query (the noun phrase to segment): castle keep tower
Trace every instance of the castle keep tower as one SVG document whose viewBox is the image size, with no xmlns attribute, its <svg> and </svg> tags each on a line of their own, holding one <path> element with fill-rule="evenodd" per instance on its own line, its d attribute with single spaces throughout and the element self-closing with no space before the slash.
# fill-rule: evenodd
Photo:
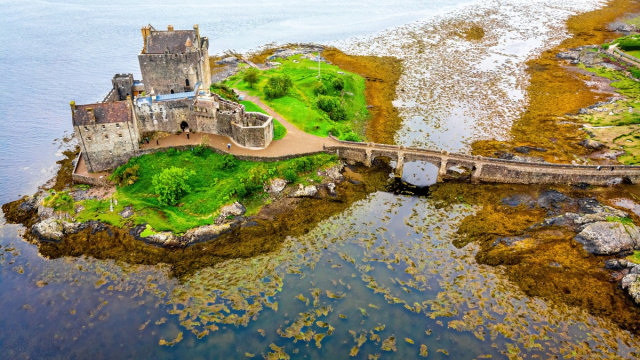
<svg viewBox="0 0 640 360">
<path fill-rule="evenodd" d="M 143 48 L 138 57 L 146 94 L 159 95 L 194 91 L 197 83 L 201 84 L 200 89 L 209 89 L 211 82 L 211 76 L 208 51 L 209 42 L 207 37 L 200 37 L 197 23 L 192 30 L 174 30 L 173 26 L 169 25 L 167 31 L 158 31 L 149 24 L 141 29 L 143 40 Z"/>
</svg>

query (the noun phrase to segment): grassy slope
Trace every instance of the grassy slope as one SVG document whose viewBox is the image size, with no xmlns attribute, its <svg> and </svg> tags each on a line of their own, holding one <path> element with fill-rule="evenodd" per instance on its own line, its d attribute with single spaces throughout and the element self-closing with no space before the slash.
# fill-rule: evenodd
<svg viewBox="0 0 640 360">
<path fill-rule="evenodd" d="M 329 131 L 343 135 L 349 132 L 354 132 L 362 139 L 364 132 L 364 124 L 369 115 L 364 94 L 365 88 L 364 78 L 356 74 L 344 71 L 336 66 L 321 63 L 321 70 L 323 81 L 327 85 L 331 84 L 331 79 L 335 77 L 342 77 L 345 82 L 344 94 L 342 99 L 350 118 L 344 121 L 336 121 L 330 120 L 326 113 L 316 107 L 316 96 L 313 91 L 314 86 L 317 82 L 318 63 L 307 59 L 302 59 L 299 55 L 280 61 L 282 65 L 277 68 L 260 72 L 259 82 L 252 88 L 242 80 L 242 72 L 226 80 L 225 84 L 246 92 L 253 96 L 257 96 L 295 126 L 308 133 L 320 136 L 327 136 Z M 263 95 L 262 89 L 266 85 L 268 78 L 278 74 L 286 74 L 292 78 L 294 85 L 287 96 L 277 99 L 267 100 Z M 340 93 L 327 86 L 333 92 L 328 95 L 340 96 Z M 345 75 L 338 74 L 338 71 L 343 71 Z M 299 60 L 298 64 L 292 61 Z"/>
<path fill-rule="evenodd" d="M 637 125 L 640 124 L 640 84 L 637 82 L 627 77 L 619 71 L 603 67 L 597 68 L 585 68 L 585 69 L 598 75 L 612 80 L 610 85 L 615 88 L 617 92 L 628 98 L 621 100 L 614 104 L 603 106 L 604 111 L 596 114 L 583 116 L 584 119 L 595 126 L 607 128 L 593 129 L 596 139 L 609 144 L 616 148 L 621 147 L 625 150 L 626 154 L 618 158 L 618 161 L 627 164 L 636 164 L 640 163 L 640 132 Z M 631 108 L 632 112 L 627 111 Z"/>
<path fill-rule="evenodd" d="M 287 131 L 285 127 L 279 122 L 275 119 L 273 119 L 274 125 L 274 136 L 273 140 L 279 140 L 285 137 Z M 247 100 L 243 100 L 245 101 L 240 101 L 240 104 L 244 105 L 247 112 L 259 112 L 268 115 L 267 112 L 260 107 L 256 104 Z"/>
<path fill-rule="evenodd" d="M 136 214 L 131 218 L 126 220 L 138 224 L 149 223 L 156 231 L 169 230 L 181 233 L 193 227 L 211 224 L 220 208 L 235 201 L 242 201 L 249 213 L 257 211 L 263 204 L 263 195 L 261 185 L 270 178 L 281 177 L 288 168 L 302 174 L 300 162 L 308 162 L 307 171 L 335 164 L 335 156 L 322 154 L 305 158 L 271 163 L 262 162 L 238 161 L 236 166 L 230 169 L 223 169 L 223 157 L 206 148 L 199 157 L 191 151 L 178 152 L 175 156 L 165 151 L 132 159 L 129 164 L 140 164 L 139 178 L 133 185 L 119 187 L 114 197 L 119 201 L 113 212 L 109 211 L 110 201 L 88 200 L 80 203 L 86 208 L 75 217 L 81 221 L 96 219 L 121 227 L 124 222 L 118 214 L 126 206 L 132 205 Z M 153 191 L 152 179 L 159 171 L 174 166 L 195 170 L 195 175 L 190 178 L 189 183 L 192 189 L 191 193 L 183 197 L 177 206 L 166 206 L 159 203 Z M 235 194 L 239 185 L 251 183 L 255 179 L 261 189 L 243 199 Z M 316 174 L 312 172 L 304 177 L 314 178 Z"/>
</svg>

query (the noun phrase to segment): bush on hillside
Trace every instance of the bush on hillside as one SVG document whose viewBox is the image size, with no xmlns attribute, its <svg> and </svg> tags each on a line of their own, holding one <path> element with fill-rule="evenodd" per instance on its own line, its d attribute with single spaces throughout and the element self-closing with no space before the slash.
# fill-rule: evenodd
<svg viewBox="0 0 640 360">
<path fill-rule="evenodd" d="M 250 88 L 254 88 L 252 87 L 257 83 L 259 78 L 258 73 L 258 69 L 251 67 L 245 71 L 243 76 L 243 80 L 248 83 Z"/>
<path fill-rule="evenodd" d="M 335 90 L 340 91 L 344 89 L 344 86 L 345 84 L 343 79 L 339 77 L 333 78 L 332 85 Z"/>
<path fill-rule="evenodd" d="M 268 100 L 278 98 L 285 96 L 293 84 L 292 80 L 289 76 L 285 75 L 276 75 L 268 79 L 267 85 L 264 87 L 263 91 L 265 95 Z"/>
<path fill-rule="evenodd" d="M 171 167 L 154 176 L 152 182 L 155 194 L 158 195 L 158 201 L 164 205 L 176 205 L 182 197 L 191 191 L 191 188 L 188 183 L 190 177 L 196 173 L 192 170 L 188 170 L 176 167 Z"/>
<path fill-rule="evenodd" d="M 325 96 L 319 96 L 316 102 L 317 107 L 322 110 L 328 114 L 330 119 L 335 121 L 346 120 L 347 116 L 347 112 L 339 99 L 335 97 Z"/>
<path fill-rule="evenodd" d="M 325 86 L 322 82 L 318 82 L 314 87 L 314 94 L 319 95 L 326 95 L 327 91 L 326 87 Z"/>
</svg>

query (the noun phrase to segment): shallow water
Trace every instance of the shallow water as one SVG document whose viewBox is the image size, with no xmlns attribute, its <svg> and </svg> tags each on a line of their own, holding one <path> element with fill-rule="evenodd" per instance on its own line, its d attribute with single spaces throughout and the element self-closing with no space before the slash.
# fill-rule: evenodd
<svg viewBox="0 0 640 360">
<path fill-rule="evenodd" d="M 353 352 L 358 359 L 378 354 L 383 358 L 414 359 L 423 351 L 430 358 L 465 359 L 491 355 L 495 358 L 525 356 L 595 358 L 637 358 L 638 339 L 604 319 L 596 318 L 579 309 L 564 307 L 526 296 L 503 276 L 501 268 L 477 265 L 473 244 L 459 250 L 452 245 L 459 222 L 478 209 L 464 205 L 448 206 L 427 198 L 377 192 L 322 223 L 303 237 L 287 239 L 279 251 L 250 259 L 238 259 L 202 270 L 182 284 L 170 278 L 164 266 L 135 266 L 87 258 L 42 259 L 34 245 L 21 241 L 19 225 L 0 225 L 0 345 L 5 358 L 239 358 L 268 356 L 279 351 L 295 358 L 346 358 Z M 398 2 L 304 2 L 280 1 L 219 5 L 190 2 L 180 5 L 145 2 L 87 6 L 80 2 L 1 2 L 0 11 L 4 22 L 0 34 L 0 72 L 5 80 L 0 105 L 0 155 L 0 203 L 28 194 L 52 175 L 60 141 L 53 141 L 71 131 L 68 101 L 95 102 L 105 95 L 114 72 L 138 72 L 136 55 L 140 49 L 139 27 L 149 22 L 160 28 L 169 22 L 179 29 L 199 22 L 201 33 L 211 38 L 211 54 L 230 48 L 241 51 L 270 42 L 335 41 L 368 34 L 419 19 L 426 21 L 468 1 L 406 1 Z M 460 149 L 477 132 L 472 124 L 457 120 L 477 111 L 479 104 L 468 105 L 480 96 L 511 101 L 515 108 L 522 105 L 521 80 L 499 78 L 505 90 L 489 96 L 480 82 L 470 84 L 477 92 L 448 92 L 450 81 L 428 88 L 441 93 L 422 92 L 419 86 L 412 96 L 401 96 L 400 103 L 419 112 L 404 111 L 407 122 L 398 139 L 407 144 L 435 144 L 448 149 Z M 480 10 L 488 14 L 503 5 L 515 14 L 513 29 L 528 21 L 546 24 L 524 28 L 516 40 L 501 42 L 491 58 L 479 51 L 471 53 L 483 70 L 494 71 L 496 62 L 515 72 L 538 42 L 524 39 L 532 27 L 543 36 L 562 28 L 561 21 L 579 6 L 573 1 L 561 2 L 555 13 L 549 2 L 538 2 L 542 11 L 530 16 L 512 6 L 518 1 L 492 2 Z M 431 182 L 438 171 L 428 164 L 406 163 L 404 179 L 423 186 Z M 382 33 L 372 43 L 382 53 L 385 35 L 392 44 L 407 29 L 426 29 L 422 23 Z M 410 54 L 406 86 L 425 77 L 425 69 L 414 65 L 427 60 Z M 459 101 L 459 106 L 426 108 L 423 104 L 437 95 Z M 445 69 L 447 65 L 430 59 L 433 72 Z M 504 15 L 483 18 L 504 26 Z M 444 121 L 433 121 L 429 114 L 434 108 Z M 584 10 L 596 2 L 581 2 Z M 459 15 L 442 15 L 439 22 Z M 459 11 L 475 15 L 471 7 Z"/>
</svg>

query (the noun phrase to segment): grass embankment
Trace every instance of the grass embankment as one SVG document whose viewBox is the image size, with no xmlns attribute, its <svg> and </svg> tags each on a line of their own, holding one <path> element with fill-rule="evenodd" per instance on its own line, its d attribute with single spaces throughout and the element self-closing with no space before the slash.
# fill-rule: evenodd
<svg viewBox="0 0 640 360">
<path fill-rule="evenodd" d="M 330 132 L 334 135 L 343 138 L 355 139 L 351 133 L 355 134 L 359 138 L 364 138 L 364 124 L 369 117 L 369 113 L 366 107 L 364 78 L 356 74 L 344 71 L 337 66 L 321 63 L 321 80 L 327 92 L 322 96 L 337 98 L 342 106 L 346 111 L 346 120 L 332 120 L 327 113 L 319 108 L 317 103 L 319 96 L 314 90 L 319 82 L 318 77 L 318 63 L 298 55 L 285 59 L 277 59 L 282 65 L 272 69 L 258 72 L 258 82 L 252 87 L 243 80 L 244 70 L 226 80 L 224 85 L 244 91 L 253 96 L 260 97 L 263 102 L 298 128 L 308 133 L 324 137 Z M 293 84 L 285 96 L 268 100 L 263 91 L 270 77 L 285 75 L 291 78 Z M 344 80 L 344 88 L 340 90 L 333 87 L 333 81 L 338 78 Z"/>
<path fill-rule="evenodd" d="M 98 220 L 120 227 L 126 222 L 134 225 L 147 223 L 156 231 L 167 230 L 182 233 L 192 228 L 212 223 L 220 208 L 235 201 L 242 201 L 247 208 L 249 214 L 254 213 L 262 206 L 266 195 L 263 191 L 263 184 L 273 178 L 282 177 L 292 181 L 308 179 L 319 180 L 313 170 L 336 164 L 335 156 L 324 154 L 271 163 L 234 160 L 230 155 L 220 155 L 206 148 L 197 148 L 192 151 L 179 151 L 172 149 L 131 159 L 128 163 L 116 170 L 114 174 L 137 166 L 137 180 L 131 185 L 119 186 L 113 198 L 117 200 L 117 205 L 113 204 L 113 211 L 109 211 L 111 204 L 109 200 L 85 200 L 80 203 L 84 208 L 76 217 L 79 221 Z M 176 206 L 162 205 L 154 192 L 153 177 L 164 169 L 172 167 L 183 168 L 195 172 L 187 181 L 192 190 L 178 201 Z M 134 216 L 123 220 L 118 213 L 128 206 L 133 206 Z"/>
<path fill-rule="evenodd" d="M 592 68 L 581 67 L 586 70 L 612 81 L 610 85 L 615 88 L 618 93 L 625 96 L 625 99 L 596 108 L 593 114 L 583 115 L 578 117 L 596 127 L 589 130 L 594 134 L 594 139 L 612 148 L 621 148 L 625 151 L 624 155 L 618 157 L 618 161 L 625 164 L 640 164 L 640 84 L 636 81 L 627 77 L 623 72 L 604 67 Z M 612 58 L 607 57 L 606 61 L 615 62 Z M 624 64 L 619 64 L 624 68 Z"/>
<path fill-rule="evenodd" d="M 568 18 L 567 25 L 570 37 L 554 48 L 543 53 L 540 57 L 529 61 L 527 70 L 531 82 L 527 89 L 529 105 L 521 117 L 514 122 L 511 131 L 511 139 L 507 141 L 477 141 L 472 144 L 473 154 L 492 156 L 498 151 L 509 151 L 518 146 L 527 145 L 547 148 L 547 153 L 536 153 L 551 162 L 569 162 L 577 156 L 587 155 L 588 150 L 578 145 L 584 136 L 580 125 L 563 122 L 565 114 L 575 113 L 580 109 L 606 99 L 609 95 L 592 91 L 583 80 L 584 76 L 578 76 L 555 57 L 557 53 L 565 49 L 586 45 L 600 44 L 615 37 L 607 28 L 608 24 L 628 14 L 640 12 L 640 3 L 632 0 L 612 0 L 603 8 Z"/>
<path fill-rule="evenodd" d="M 323 55 L 327 60 L 345 70 L 361 75 L 366 80 L 365 97 L 367 104 L 373 106 L 369 109 L 370 117 L 365 127 L 365 134 L 367 139 L 375 143 L 394 144 L 396 131 L 401 127 L 402 120 L 392 102 L 396 97 L 396 92 L 399 80 L 403 70 L 402 63 L 399 59 L 389 56 L 382 57 L 372 56 L 349 55 L 335 48 L 328 48 L 323 51 Z"/>
<path fill-rule="evenodd" d="M 273 140 L 279 140 L 285 137 L 287 131 L 285 127 L 279 122 L 275 119 L 273 119 L 274 127 L 274 135 Z M 245 111 L 250 112 L 257 112 L 269 115 L 267 112 L 256 104 L 248 100 L 244 100 L 239 102 L 241 104 L 245 106 Z"/>
</svg>

